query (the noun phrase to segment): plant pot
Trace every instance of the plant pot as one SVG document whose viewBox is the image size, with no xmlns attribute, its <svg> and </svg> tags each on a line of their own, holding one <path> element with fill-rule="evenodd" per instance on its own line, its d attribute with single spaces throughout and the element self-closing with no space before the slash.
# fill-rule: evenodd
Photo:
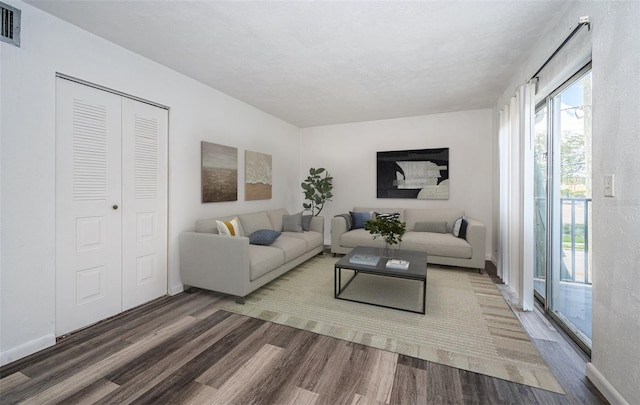
<svg viewBox="0 0 640 405">
<path fill-rule="evenodd" d="M 392 245 L 385 243 L 385 247 L 381 249 L 381 257 L 386 258 L 394 258 L 396 248 Z"/>
</svg>

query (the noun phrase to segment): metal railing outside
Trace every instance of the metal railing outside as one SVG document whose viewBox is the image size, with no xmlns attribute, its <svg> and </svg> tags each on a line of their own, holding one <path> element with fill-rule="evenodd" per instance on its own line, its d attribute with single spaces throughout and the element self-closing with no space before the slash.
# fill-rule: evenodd
<svg viewBox="0 0 640 405">
<path fill-rule="evenodd" d="M 561 271 L 561 281 L 564 281 L 588 284 L 592 283 L 589 265 L 589 253 L 590 225 L 589 221 L 590 213 L 591 198 L 561 198 L 562 249 L 563 253 L 570 260 L 563 260 L 567 266 L 566 271 Z M 581 275 L 578 279 L 577 275 Z"/>
</svg>

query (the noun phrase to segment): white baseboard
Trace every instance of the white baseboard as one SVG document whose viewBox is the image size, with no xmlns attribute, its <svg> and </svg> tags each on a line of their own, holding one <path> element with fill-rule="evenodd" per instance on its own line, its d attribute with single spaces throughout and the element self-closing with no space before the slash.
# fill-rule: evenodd
<svg viewBox="0 0 640 405">
<path fill-rule="evenodd" d="M 12 362 L 20 359 L 48 347 L 55 345 L 56 341 L 54 334 L 48 334 L 13 348 L 0 353 L 0 366 L 3 366 Z"/>
<path fill-rule="evenodd" d="M 593 383 L 603 396 L 612 404 L 629 405 L 629 403 L 625 399 L 608 381 L 598 370 L 591 362 L 586 364 L 586 375 L 589 380 Z"/>
<path fill-rule="evenodd" d="M 172 296 L 178 294 L 184 291 L 184 285 L 182 284 L 177 284 L 172 286 L 168 294 Z"/>
</svg>

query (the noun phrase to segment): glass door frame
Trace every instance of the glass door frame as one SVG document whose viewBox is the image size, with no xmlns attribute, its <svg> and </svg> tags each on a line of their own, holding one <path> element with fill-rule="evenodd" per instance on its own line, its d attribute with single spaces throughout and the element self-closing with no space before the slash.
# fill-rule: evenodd
<svg viewBox="0 0 640 405">
<path fill-rule="evenodd" d="M 570 327 L 550 308 L 554 298 L 554 285 L 559 285 L 560 279 L 560 271 L 552 271 L 555 266 L 559 267 L 562 262 L 562 228 L 554 226 L 561 223 L 561 215 L 562 205 L 555 202 L 560 199 L 559 193 L 561 180 L 560 171 L 560 116 L 554 112 L 561 108 L 554 108 L 554 104 L 561 101 L 555 97 L 593 70 L 590 61 L 535 105 L 534 115 L 546 107 L 547 130 L 546 137 L 546 161 L 547 165 L 546 176 L 546 218 L 545 237 L 546 245 L 545 282 L 545 298 L 534 289 L 534 298 L 543 308 L 545 313 L 551 317 L 586 354 L 591 358 L 591 349 L 585 341 L 579 337 L 580 333 L 576 331 L 577 327 Z"/>
<path fill-rule="evenodd" d="M 546 142 L 544 156 L 545 154 L 544 183 L 545 193 L 544 200 L 545 204 L 544 221 L 544 244 L 544 267 L 545 271 L 544 278 L 545 282 L 544 291 L 545 296 L 542 296 L 539 291 L 535 288 L 535 281 L 534 284 L 534 298 L 546 311 L 546 300 L 550 293 L 550 287 L 547 279 L 549 272 L 549 264 L 550 257 L 549 250 L 549 246 L 552 246 L 551 241 L 551 236 L 549 226 L 551 218 L 550 211 L 550 191 L 549 186 L 551 177 L 549 168 L 551 159 L 553 154 L 549 152 L 550 138 L 550 126 L 548 96 L 544 99 L 537 103 L 534 110 L 534 115 L 537 115 L 539 111 L 546 110 L 545 115 L 546 124 L 545 137 Z M 537 260 L 540 256 L 537 251 L 540 246 L 536 246 L 536 253 L 533 257 Z M 534 185 L 536 180 L 537 171 L 534 164 Z M 537 261 L 534 265 L 534 276 L 537 269 Z M 534 201 L 534 209 L 538 209 L 537 201 Z M 534 200 L 540 197 L 534 192 Z M 538 234 L 534 239 L 536 244 L 538 241 Z M 534 232 L 538 230 L 534 223 Z M 537 218 L 537 211 L 533 218 Z"/>
</svg>

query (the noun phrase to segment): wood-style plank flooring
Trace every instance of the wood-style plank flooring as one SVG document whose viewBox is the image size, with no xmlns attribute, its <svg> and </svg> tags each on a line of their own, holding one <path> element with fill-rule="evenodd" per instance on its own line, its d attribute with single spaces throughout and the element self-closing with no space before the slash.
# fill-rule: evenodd
<svg viewBox="0 0 640 405">
<path fill-rule="evenodd" d="M 562 395 L 430 362 L 227 312 L 220 309 L 227 298 L 219 294 L 202 290 L 163 298 L 66 337 L 52 347 L 0 368 L 0 404 L 47 404 L 51 403 L 80 404 L 330 404 L 589 404 L 607 403 L 584 377 L 584 360 L 541 319 L 528 318 L 524 322 L 526 328 L 543 328 L 533 340 L 567 392 Z"/>
</svg>

